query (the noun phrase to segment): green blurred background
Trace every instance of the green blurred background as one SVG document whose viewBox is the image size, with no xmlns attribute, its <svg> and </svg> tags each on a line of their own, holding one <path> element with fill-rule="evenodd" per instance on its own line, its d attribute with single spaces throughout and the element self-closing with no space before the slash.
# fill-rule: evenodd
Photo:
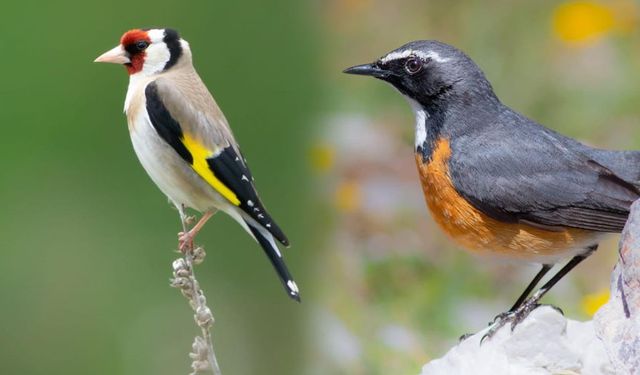
<svg viewBox="0 0 640 375">
<path fill-rule="evenodd" d="M 310 130 L 319 93 L 318 86 L 315 33 L 307 6 L 296 1 L 206 2 L 157 1 L 63 1 L 52 3 L 28 1 L 3 4 L 1 41 L 3 66 L 1 117 L 4 125 L 1 192 L 5 202 L 0 220 L 2 231 L 0 353 L 0 374 L 173 374 L 188 373 L 188 354 L 196 330 L 190 309 L 180 293 L 168 286 L 180 222 L 176 212 L 150 180 L 134 156 L 122 110 L 128 79 L 125 68 L 91 63 L 99 54 L 118 44 L 122 33 L 135 27 L 170 26 L 177 29 L 192 45 L 197 69 L 225 112 L 251 166 L 264 201 L 289 236 L 294 247 L 285 255 L 301 286 L 313 284 L 305 275 L 305 264 L 311 264 L 309 227 L 299 218 L 305 214 L 305 190 L 310 183 L 304 172 L 305 135 Z M 217 352 L 225 374 L 267 373 L 272 374 L 299 374 L 303 340 L 305 307 L 288 299 L 262 251 L 239 226 L 224 215 L 217 215 L 198 239 L 208 252 L 207 262 L 196 271 L 218 322 L 213 331 Z"/>
<path fill-rule="evenodd" d="M 0 190 L 4 203 L 0 221 L 2 248 L 0 266 L 0 374 L 187 374 L 189 350 L 196 331 L 187 303 L 168 285 L 179 223 L 178 216 L 139 165 L 131 147 L 122 110 L 128 79 L 123 68 L 90 63 L 99 54 L 116 45 L 122 32 L 135 27 L 170 26 L 179 30 L 192 46 L 196 68 L 224 110 L 250 164 L 263 199 L 294 244 L 284 253 L 302 290 L 303 305 L 289 301 L 258 246 L 229 218 L 218 214 L 198 237 L 209 256 L 196 272 L 216 318 L 212 336 L 224 374 L 415 374 L 428 359 L 441 355 L 462 333 L 480 330 L 497 313 L 508 307 L 537 269 L 476 259 L 454 247 L 434 226 L 425 209 L 411 155 L 413 116 L 397 92 L 374 80 L 341 75 L 342 68 L 372 60 L 412 39 L 438 39 L 459 46 L 480 64 L 505 103 L 556 130 L 602 147 L 639 148 L 640 40 L 638 33 L 638 3 L 628 0 L 602 2 L 520 1 L 459 2 L 358 0 L 300 1 L 288 0 L 228 2 L 196 1 L 181 3 L 159 0 L 134 2 L 26 1 L 3 4 L 0 28 L 3 74 L 0 87 L 3 127 Z M 571 318 L 586 319 L 606 296 L 609 272 L 615 262 L 615 237 L 550 294 L 548 301 L 559 303 Z"/>
</svg>

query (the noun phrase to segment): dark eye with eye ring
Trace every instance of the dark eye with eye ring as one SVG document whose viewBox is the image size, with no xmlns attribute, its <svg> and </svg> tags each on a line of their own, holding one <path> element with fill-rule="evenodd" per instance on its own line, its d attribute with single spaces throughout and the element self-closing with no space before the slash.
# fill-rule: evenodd
<svg viewBox="0 0 640 375">
<path fill-rule="evenodd" d="M 422 70 L 423 64 L 421 60 L 419 58 L 415 57 L 410 57 L 405 63 L 404 69 L 408 72 L 406 73 L 412 74 L 412 75 L 417 73 Z"/>
<path fill-rule="evenodd" d="M 149 43 L 145 41 L 139 41 L 137 42 L 136 42 L 135 46 L 138 51 L 142 51 L 146 49 L 149 45 Z"/>
</svg>

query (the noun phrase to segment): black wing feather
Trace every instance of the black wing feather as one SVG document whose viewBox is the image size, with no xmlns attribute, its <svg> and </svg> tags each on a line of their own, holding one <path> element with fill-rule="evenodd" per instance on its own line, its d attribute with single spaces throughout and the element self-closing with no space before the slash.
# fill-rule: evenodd
<svg viewBox="0 0 640 375">
<path fill-rule="evenodd" d="M 247 222 L 247 224 L 253 235 L 261 246 L 272 264 L 289 297 L 290 297 L 299 302 L 300 302 L 300 296 L 294 281 L 278 249 L 271 245 L 271 243 L 268 238 L 265 238 L 259 230 Z"/>
<path fill-rule="evenodd" d="M 289 245 L 288 239 L 283 232 L 267 212 L 265 208 L 257 194 L 251 173 L 242 155 L 234 149 L 234 147 L 229 146 L 221 151 L 218 155 L 207 160 L 209 167 L 221 182 L 235 193 L 240 201 L 240 208 L 257 222 L 264 227 L 279 241 L 285 246 Z"/>
<path fill-rule="evenodd" d="M 193 157 L 182 141 L 183 133 L 179 123 L 174 119 L 162 101 L 158 93 L 157 83 L 152 82 L 145 87 L 146 109 L 150 119 L 151 123 L 161 138 L 170 146 L 186 161 L 190 164 L 193 164 Z"/>
</svg>

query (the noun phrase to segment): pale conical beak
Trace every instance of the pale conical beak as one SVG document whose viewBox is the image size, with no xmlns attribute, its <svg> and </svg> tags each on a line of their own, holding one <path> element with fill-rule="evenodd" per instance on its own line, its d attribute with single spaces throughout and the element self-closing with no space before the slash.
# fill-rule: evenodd
<svg viewBox="0 0 640 375">
<path fill-rule="evenodd" d="M 132 62 L 127 55 L 127 53 L 122 46 L 123 45 L 119 45 L 114 48 L 104 53 L 95 59 L 94 62 L 112 63 L 119 64 L 126 64 Z"/>
</svg>

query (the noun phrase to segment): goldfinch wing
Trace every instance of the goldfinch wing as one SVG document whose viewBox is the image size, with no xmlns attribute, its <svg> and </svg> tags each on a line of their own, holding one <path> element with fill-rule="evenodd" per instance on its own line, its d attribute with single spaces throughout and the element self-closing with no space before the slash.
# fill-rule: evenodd
<svg viewBox="0 0 640 375">
<path fill-rule="evenodd" d="M 202 178 L 233 205 L 238 207 L 269 232 L 284 245 L 288 245 L 288 239 L 267 212 L 256 191 L 253 178 L 244 158 L 236 146 L 226 120 L 208 92 L 195 98 L 187 98 L 161 78 L 147 85 L 145 89 L 146 109 L 151 123 L 161 137 Z"/>
</svg>

